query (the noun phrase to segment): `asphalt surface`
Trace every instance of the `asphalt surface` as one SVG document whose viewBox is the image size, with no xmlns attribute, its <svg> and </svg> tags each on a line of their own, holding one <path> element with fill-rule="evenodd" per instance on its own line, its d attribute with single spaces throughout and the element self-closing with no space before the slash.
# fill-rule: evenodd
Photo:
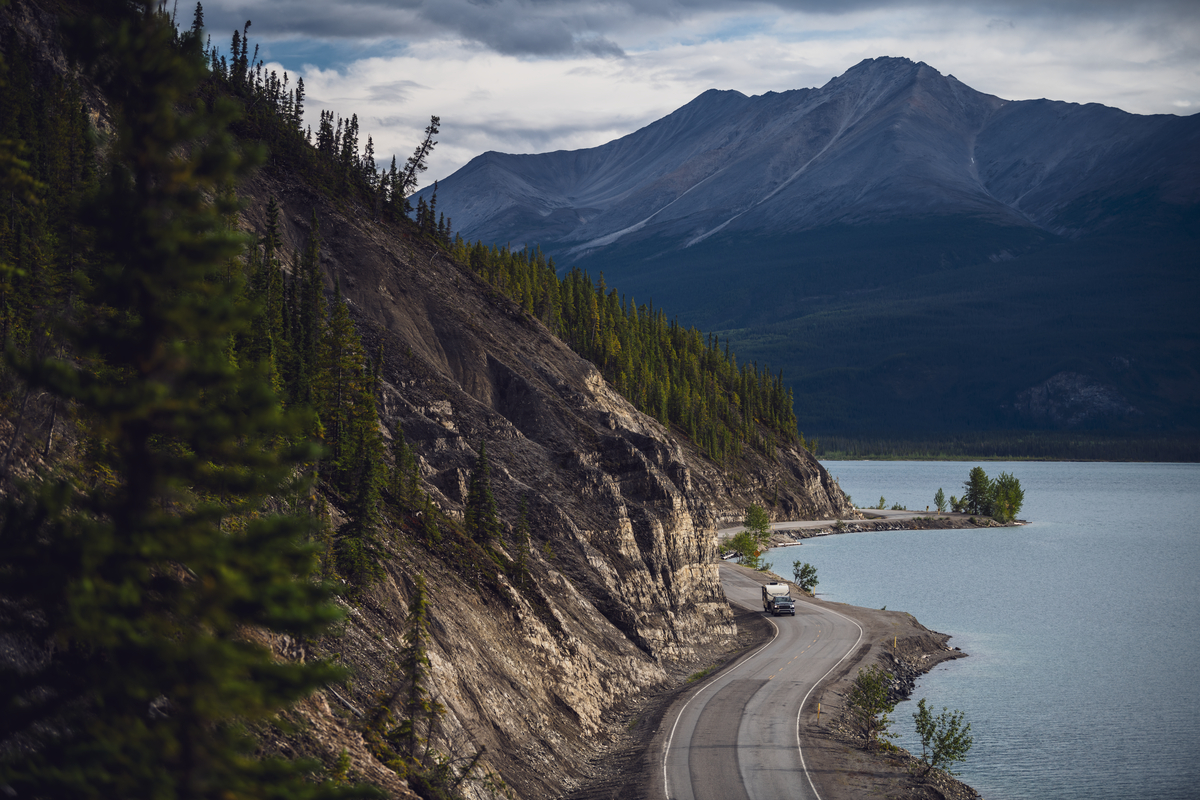
<svg viewBox="0 0 1200 800">
<path fill-rule="evenodd" d="M 814 600 L 803 596 L 796 598 L 796 615 L 770 618 L 778 633 L 765 645 L 701 685 L 680 708 L 665 720 L 668 731 L 662 758 L 663 795 L 670 800 L 778 800 L 783 797 L 820 799 L 807 771 L 799 740 L 799 713 L 814 688 L 854 651 L 864 637 L 860 624 Z M 721 565 L 722 584 L 730 602 L 761 611 L 761 586 L 765 579 L 756 580 L 751 571 L 729 565 Z"/>
<path fill-rule="evenodd" d="M 865 520 L 905 521 L 926 517 L 935 512 L 881 509 L 857 509 Z M 775 522 L 771 524 L 771 529 L 775 531 L 795 530 L 826 527 L 837 520 L 802 520 L 794 521 Z M 744 525 L 719 529 L 717 533 L 720 540 L 725 540 L 744 530 Z M 949 514 L 943 513 L 938 516 L 952 516 Z"/>
</svg>

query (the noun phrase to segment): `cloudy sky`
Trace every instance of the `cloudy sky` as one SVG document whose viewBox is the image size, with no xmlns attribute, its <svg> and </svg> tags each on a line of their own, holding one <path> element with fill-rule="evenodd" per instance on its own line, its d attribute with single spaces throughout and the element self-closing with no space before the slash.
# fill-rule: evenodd
<svg viewBox="0 0 1200 800">
<path fill-rule="evenodd" d="M 1081 103 L 1098 102 L 1138 114 L 1200 112 L 1200 2 L 1193 0 L 638 0 L 204 0 L 206 30 L 226 51 L 232 31 L 252 19 L 251 40 L 271 67 L 305 79 L 308 121 L 314 125 L 320 108 L 359 117 L 363 143 L 371 133 L 379 156 L 405 161 L 433 113 L 442 117 L 441 135 L 424 182 L 445 176 L 486 150 L 527 153 L 595 146 L 631 132 L 673 111 L 707 89 L 734 89 L 749 94 L 820 86 L 867 57 L 901 56 L 926 63 L 976 89 L 1008 99 L 1048 98 Z M 194 0 L 178 2 L 180 23 L 190 23 Z"/>
</svg>

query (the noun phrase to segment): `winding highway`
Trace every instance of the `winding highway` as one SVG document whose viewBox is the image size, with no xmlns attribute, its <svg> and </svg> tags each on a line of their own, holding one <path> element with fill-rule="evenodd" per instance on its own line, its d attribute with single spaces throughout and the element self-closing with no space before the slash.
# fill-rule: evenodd
<svg viewBox="0 0 1200 800">
<path fill-rule="evenodd" d="M 764 646 L 702 686 L 666 723 L 669 728 L 663 750 L 662 779 L 667 800 L 776 800 L 783 797 L 821 799 L 808 773 L 799 741 L 800 712 L 815 687 L 858 647 L 864 633 L 856 622 L 818 602 L 797 597 L 796 615 L 772 618 L 777 634 Z M 722 564 L 722 584 L 730 602 L 761 611 L 761 584 L 739 569 Z"/>
</svg>

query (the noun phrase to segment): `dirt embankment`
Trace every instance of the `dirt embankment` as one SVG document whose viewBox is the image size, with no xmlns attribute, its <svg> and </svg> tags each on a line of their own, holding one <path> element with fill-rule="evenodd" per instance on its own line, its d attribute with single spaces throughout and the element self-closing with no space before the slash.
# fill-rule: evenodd
<svg viewBox="0 0 1200 800">
<path fill-rule="evenodd" d="M 842 667 L 814 691 L 802 713 L 801 742 L 814 781 L 822 797 L 861 800 L 868 798 L 947 798 L 951 800 L 973 800 L 980 797 L 971 787 L 941 773 L 932 773 L 923 783 L 915 780 L 910 772 L 918 760 L 906 750 L 887 752 L 863 750 L 864 740 L 850 725 L 846 696 L 859 669 L 877 664 L 893 677 L 891 698 L 897 701 L 910 699 L 917 678 L 944 662 L 968 655 L 947 643 L 951 636 L 926 629 L 911 614 L 830 603 L 864 627 L 864 644 Z M 915 712 L 915 704 L 900 705 L 893 716 Z"/>
</svg>

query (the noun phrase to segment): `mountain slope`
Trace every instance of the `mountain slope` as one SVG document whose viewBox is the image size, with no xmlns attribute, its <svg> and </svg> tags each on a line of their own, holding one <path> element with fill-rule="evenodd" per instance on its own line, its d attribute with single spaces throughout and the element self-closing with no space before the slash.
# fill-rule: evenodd
<svg viewBox="0 0 1200 800">
<path fill-rule="evenodd" d="M 1200 341 L 1200 329 L 1187 309 L 1200 299 L 1194 278 L 1200 229 L 1200 117 L 1136 116 L 1113 108 L 1042 100 L 1012 102 L 981 93 L 925 65 L 897 58 L 868 59 L 821 88 L 749 96 L 709 90 L 676 112 L 619 140 L 588 150 L 521 156 L 486 153 L 438 184 L 437 206 L 469 240 L 539 245 L 559 262 L 603 274 L 630 296 L 673 308 L 687 324 L 721 332 L 745 355 L 781 366 L 797 394 L 801 427 L 826 432 L 907 432 L 1074 425 L 1108 428 L 1180 429 L 1200 426 L 1200 377 L 1183 364 Z M 1085 375 L 1123 401 L 1083 416 L 1025 414 L 1017 397 L 1067 372 Z M 1004 365 L 1004 370 L 957 368 L 970 363 Z M 958 383 L 948 394 L 928 382 Z M 964 359 L 959 343 L 973 342 Z"/>
<path fill-rule="evenodd" d="M 342 298 L 374 361 L 366 429 L 394 439 L 402 433 L 414 452 L 420 503 L 397 499 L 393 481 L 371 510 L 378 526 L 369 555 L 380 574 L 373 583 L 343 572 L 333 550 L 351 536 L 371 492 L 347 494 L 332 481 L 335 416 L 309 417 L 327 446 L 313 483 L 215 521 L 216 497 L 191 498 L 182 484 L 162 513 L 198 504 L 231 544 L 244 532 L 239 515 L 309 514 L 322 522 L 323 578 L 343 586 L 344 624 L 328 636 L 298 636 L 249 624 L 228 626 L 220 641 L 267 647 L 277 659 L 312 663 L 325 657 L 347 669 L 345 679 L 323 687 L 282 715 L 294 725 L 261 724 L 252 731 L 267 754 L 316 756 L 333 776 L 375 783 L 391 797 L 413 797 L 420 771 L 387 756 L 381 737 L 396 737 L 400 702 L 417 677 L 403 661 L 419 574 L 428 588 L 426 690 L 445 711 L 428 729 L 429 749 L 444 756 L 452 778 L 476 754 L 480 771 L 497 774 L 522 797 L 559 797 L 588 778 L 588 758 L 625 728 L 616 718 L 627 704 L 719 659 L 737 643 L 737 627 L 719 584 L 715 527 L 742 519 L 748 503 L 762 504 L 776 517 L 850 516 L 849 501 L 811 454 L 797 446 L 760 446 L 719 466 L 659 422 L 637 411 L 606 383 L 598 370 L 408 221 L 374 215 L 350 181 L 323 182 L 310 154 L 276 140 L 271 164 L 236 187 L 243 208 L 237 223 L 254 245 L 248 264 L 220 261 L 221 284 L 245 266 L 267 287 Z M 0 500 L 22 491 L 17 479 L 89 471 L 88 435 L 99 449 L 118 446 L 84 427 L 92 417 L 47 393 L 23 391 L 13 371 L 6 371 L 0 426 Z M 25 635 L 13 622 L 18 615 L 43 629 L 40 606 L 6 594 L 28 580 L 5 562 L 0 667 L 20 675 L 92 658 L 121 666 L 126 649 L 73 652 L 62 642 Z M 17 0 L 0 9 L 0 55 L 31 67 L 28 86 L 42 92 L 68 76 L 57 38 L 58 17 L 32 0 Z M 463 531 L 469 477 L 485 445 L 504 534 L 483 548 Z M 218 585 L 242 574 L 235 569 L 202 578 L 161 553 L 187 534 L 160 522 L 161 540 L 140 572 L 163 575 L 154 590 L 170 595 L 170 580 Z M 2 765 L 25 764 L 43 741 L 28 721 L 6 721 Z M 176 713 L 170 697 L 149 693 L 128 702 L 144 739 L 156 736 L 155 722 Z M 176 773 L 122 774 L 141 754 L 134 745 L 113 754 L 126 787 L 171 787 Z M 354 341 L 291 302 L 289 324 L 304 323 L 342 350 Z M 122 120 L 122 106 L 86 85 L 86 121 Z M 121 238 L 111 225 L 96 229 L 69 203 L 63 224 L 75 224 L 80 238 Z M 76 686 L 71 705 L 105 711 L 106 687 Z M 168 624 L 135 633 L 150 645 L 192 622 L 185 607 Z M 38 312 L 66 320 L 74 294 L 39 300 Z M 106 562 L 77 570 L 99 584 L 129 566 Z M 298 287 L 317 230 L 321 246 L 313 283 Z M 157 602 L 126 581 L 119 593 L 124 607 Z M 365 467 L 402 471 L 381 449 L 362 461 Z M 4 212 L 49 213 L 14 194 Z M 71 359 L 70 344 L 50 338 L 38 345 Z M 524 554 L 515 534 L 524 516 L 533 546 Z M 217 373 L 230 353 L 220 346 L 204 366 Z M 75 267 L 78 251 L 45 262 L 57 269 Z M 224 315 L 255 315 L 239 302 L 216 307 Z M 48 545 L 47 571 L 71 570 Z M 336 366 L 364 378 L 365 364 L 339 359 Z M 450 795 L 482 796 L 485 790 L 470 781 Z M 58 746 L 53 703 L 43 731 Z M 255 399 L 269 398 L 265 358 Z M 253 146 L 256 119 L 237 128 Z M 81 748 L 103 748 L 78 729 Z M 170 110 L 147 117 L 170 128 Z M 188 444 L 171 440 L 162 449 L 189 452 Z M 103 359 L 89 352 L 89 366 L 103 373 Z M 48 142 L 25 138 L 40 157 Z M 76 629 L 97 625 L 92 608 Z M 278 259 L 259 260 L 264 240 Z M 262 682 L 283 682 L 285 674 L 268 671 Z M 182 693 L 191 689 L 187 674 L 177 679 Z M 9 512 L 9 531 L 25 521 Z M 38 794 L 37 778 L 21 787 Z M 62 13 L 91 13 L 84 4 Z M 99 501 L 87 512 L 103 517 Z M 8 139 L 5 155 L 20 150 Z"/>
</svg>

